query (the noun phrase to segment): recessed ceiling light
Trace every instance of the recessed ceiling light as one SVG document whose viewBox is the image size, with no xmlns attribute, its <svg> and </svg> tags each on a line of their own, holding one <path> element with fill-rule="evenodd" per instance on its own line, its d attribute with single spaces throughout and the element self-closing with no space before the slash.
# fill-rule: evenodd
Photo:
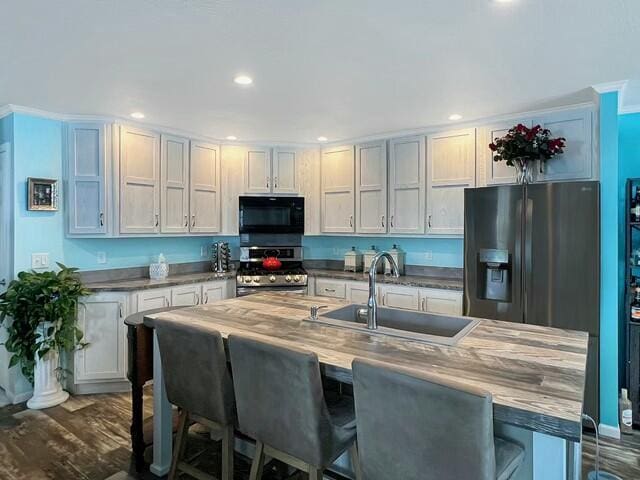
<svg viewBox="0 0 640 480">
<path fill-rule="evenodd" d="M 237 84 L 247 86 L 245 85 L 249 85 L 253 83 L 253 79 L 250 77 L 246 75 L 238 75 L 234 77 L 234 82 Z"/>
<path fill-rule="evenodd" d="M 320 142 L 325 142 L 329 139 L 328 138 L 324 136 L 320 136 L 316 139 Z"/>
<path fill-rule="evenodd" d="M 237 137 L 232 135 L 226 137 L 226 140 L 233 141 L 237 140 Z"/>
<path fill-rule="evenodd" d="M 144 119 L 145 117 L 144 113 L 140 112 L 134 112 L 130 114 L 131 117 L 135 119 Z"/>
<path fill-rule="evenodd" d="M 462 115 L 458 114 L 453 114 L 449 116 L 449 120 L 453 121 L 457 121 L 462 119 Z"/>
</svg>

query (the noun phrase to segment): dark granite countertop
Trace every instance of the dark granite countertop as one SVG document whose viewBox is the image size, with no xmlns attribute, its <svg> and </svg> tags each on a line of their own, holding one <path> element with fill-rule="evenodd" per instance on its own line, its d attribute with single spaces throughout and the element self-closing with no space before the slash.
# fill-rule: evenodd
<svg viewBox="0 0 640 480">
<path fill-rule="evenodd" d="M 86 288 L 94 292 L 117 291 L 122 292 L 143 290 L 206 282 L 210 281 L 219 280 L 231 279 L 235 278 L 235 272 L 230 272 L 219 274 L 212 272 L 204 272 L 200 273 L 192 273 L 172 275 L 163 280 L 152 280 L 148 278 L 126 279 L 98 282 L 90 282 L 85 284 Z"/>
<path fill-rule="evenodd" d="M 461 291 L 463 290 L 463 280 L 456 278 L 450 278 L 427 276 L 403 275 L 397 278 L 388 275 L 378 274 L 377 279 L 378 283 L 391 284 L 423 288 L 431 288 Z M 358 281 L 368 282 L 367 274 L 360 272 L 347 272 L 339 270 L 325 269 L 307 269 L 308 275 L 318 278 L 331 278 L 343 280 Z"/>
</svg>

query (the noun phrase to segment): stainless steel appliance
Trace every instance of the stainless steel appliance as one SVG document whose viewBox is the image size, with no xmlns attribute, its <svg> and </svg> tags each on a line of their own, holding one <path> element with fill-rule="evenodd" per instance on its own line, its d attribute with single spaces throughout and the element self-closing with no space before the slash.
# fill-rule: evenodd
<svg viewBox="0 0 640 480">
<path fill-rule="evenodd" d="M 598 421 L 599 402 L 600 256 L 600 191 L 598 182 L 564 182 L 515 186 L 498 186 L 465 190 L 464 289 L 464 314 L 470 316 L 585 331 L 590 334 L 585 397 L 585 411 Z"/>
<path fill-rule="evenodd" d="M 216 242 L 212 244 L 212 271 L 219 273 L 224 273 L 229 271 L 230 261 L 230 250 L 228 242 Z"/>
<path fill-rule="evenodd" d="M 237 271 L 236 282 L 236 296 L 242 296 L 265 291 L 284 291 L 292 293 L 306 294 L 308 285 L 307 273 L 302 266 L 302 246 L 240 246 L 240 265 Z M 282 262 L 282 266 L 277 270 L 268 270 L 262 267 L 262 262 L 269 257 L 276 257 Z"/>
<path fill-rule="evenodd" d="M 304 234 L 304 197 L 244 196 L 239 196 L 239 234 L 269 234 L 273 235 L 284 234 Z"/>
</svg>

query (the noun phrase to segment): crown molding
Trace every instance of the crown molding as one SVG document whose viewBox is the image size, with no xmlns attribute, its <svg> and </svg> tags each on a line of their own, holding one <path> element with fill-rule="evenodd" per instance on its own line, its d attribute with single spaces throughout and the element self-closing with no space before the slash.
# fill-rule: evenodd
<svg viewBox="0 0 640 480">
<path fill-rule="evenodd" d="M 637 105 L 628 105 L 621 108 L 619 114 L 623 115 L 630 114 L 635 114 L 640 113 L 640 104 L 635 104 Z"/>
<path fill-rule="evenodd" d="M 593 85 L 592 87 L 597 93 L 602 94 L 607 93 L 616 92 L 620 93 L 624 91 L 628 83 L 628 80 L 619 80 L 621 81 L 616 81 L 597 84 Z"/>
<path fill-rule="evenodd" d="M 13 113 L 11 107 L 11 105 L 1 105 L 0 108 L 0 119 L 1 119 Z"/>
</svg>

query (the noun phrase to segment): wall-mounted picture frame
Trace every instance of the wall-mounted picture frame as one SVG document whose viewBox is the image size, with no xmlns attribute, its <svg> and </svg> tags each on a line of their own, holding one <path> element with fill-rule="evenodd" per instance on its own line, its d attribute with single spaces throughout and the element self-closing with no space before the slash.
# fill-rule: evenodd
<svg viewBox="0 0 640 480">
<path fill-rule="evenodd" d="M 27 179 L 28 187 L 27 209 L 31 211 L 58 211 L 58 181 L 54 179 L 35 178 L 30 177 Z"/>
</svg>

